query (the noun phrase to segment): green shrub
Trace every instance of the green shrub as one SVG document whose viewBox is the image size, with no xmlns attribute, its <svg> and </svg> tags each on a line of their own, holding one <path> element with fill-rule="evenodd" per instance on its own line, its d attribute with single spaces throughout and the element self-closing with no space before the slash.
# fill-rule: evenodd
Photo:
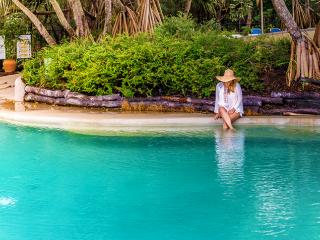
<svg viewBox="0 0 320 240">
<path fill-rule="evenodd" d="M 199 97 L 209 97 L 213 95 L 217 81 L 214 81 L 214 77 L 223 73 L 226 68 L 232 68 L 241 79 L 241 84 L 244 89 L 255 91 L 263 90 L 263 82 L 259 79 L 265 72 L 274 69 L 286 69 L 289 60 L 290 48 L 290 41 L 282 40 L 259 39 L 252 41 L 231 38 L 230 33 L 212 31 L 204 32 L 190 27 L 188 32 L 183 32 L 180 27 L 173 30 L 169 25 L 179 25 L 179 20 L 171 19 L 171 23 L 160 27 L 154 35 L 141 34 L 135 37 L 121 36 L 113 39 L 107 38 L 98 43 L 93 43 L 83 40 L 59 45 L 45 49 L 39 52 L 35 58 L 25 63 L 23 77 L 28 85 L 39 86 L 54 89 L 66 89 L 92 95 L 101 95 L 115 93 L 121 93 L 125 97 L 136 96 L 175 95 Z"/>
<path fill-rule="evenodd" d="M 156 29 L 155 34 L 159 36 L 172 36 L 185 39 L 190 39 L 193 35 L 197 27 L 197 25 L 193 19 L 189 17 L 186 18 L 183 13 L 180 13 L 177 17 L 175 16 L 166 18 L 163 24 L 157 28 Z"/>
</svg>

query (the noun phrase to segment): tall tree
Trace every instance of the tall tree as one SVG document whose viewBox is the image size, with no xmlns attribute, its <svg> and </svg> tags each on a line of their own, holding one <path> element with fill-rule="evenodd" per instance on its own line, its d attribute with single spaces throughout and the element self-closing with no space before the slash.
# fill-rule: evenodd
<svg viewBox="0 0 320 240">
<path fill-rule="evenodd" d="M 61 24 L 68 33 L 72 38 L 76 36 L 76 34 L 74 30 L 66 18 L 57 0 L 50 0 L 50 2 Z"/>
<path fill-rule="evenodd" d="M 101 34 L 105 35 L 109 32 L 111 32 L 112 28 L 111 20 L 112 16 L 112 1 L 110 0 L 104 0 L 105 17 L 105 18 L 103 33 Z"/>
<path fill-rule="evenodd" d="M 315 42 L 302 32 L 294 20 L 283 0 L 271 0 L 277 13 L 281 20 L 285 25 L 292 38 L 291 59 L 289 66 L 287 78 L 288 80 L 288 84 L 290 85 L 292 80 L 296 80 L 301 78 L 305 78 L 320 79 L 320 51 Z"/>
<path fill-rule="evenodd" d="M 264 33 L 264 11 L 263 0 L 257 0 L 257 6 L 260 7 L 260 22 L 262 33 Z"/>
<path fill-rule="evenodd" d="M 88 37 L 92 39 L 93 39 L 84 11 L 80 0 L 68 0 L 68 2 L 73 13 L 74 20 L 76 24 L 76 32 L 77 36 L 82 37 Z"/>
</svg>

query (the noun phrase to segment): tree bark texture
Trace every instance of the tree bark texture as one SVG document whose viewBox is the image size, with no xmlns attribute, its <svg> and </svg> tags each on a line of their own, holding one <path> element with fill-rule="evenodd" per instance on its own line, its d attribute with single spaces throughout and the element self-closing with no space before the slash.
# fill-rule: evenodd
<svg viewBox="0 0 320 240">
<path fill-rule="evenodd" d="M 314 39 L 313 39 L 317 47 L 320 48 L 320 24 L 319 22 L 316 26 L 315 30 Z"/>
<path fill-rule="evenodd" d="M 105 13 L 105 20 L 104 24 L 103 35 L 106 35 L 107 33 L 111 33 L 112 29 L 111 21 L 112 17 L 112 0 L 106 0 L 104 1 L 105 7 L 104 5 Z"/>
<path fill-rule="evenodd" d="M 41 35 L 46 41 L 51 46 L 56 44 L 56 43 L 55 39 L 51 36 L 45 27 L 36 16 L 35 14 L 34 14 L 18 0 L 12 0 L 13 3 L 26 15 L 35 26 Z"/>
<path fill-rule="evenodd" d="M 110 101 L 105 101 L 93 100 L 74 98 L 57 98 L 44 96 L 31 93 L 28 93 L 25 97 L 25 101 L 29 102 L 30 101 L 40 102 L 57 105 L 63 105 L 61 106 L 68 105 L 84 107 L 96 107 L 115 108 L 120 108 L 122 103 L 122 100 Z"/>
<path fill-rule="evenodd" d="M 249 7 L 248 9 L 248 13 L 246 22 L 246 26 L 250 28 L 251 28 L 252 24 L 252 14 L 253 10 L 252 7 Z"/>
<path fill-rule="evenodd" d="M 71 9 L 72 9 L 74 20 L 76 24 L 76 32 L 77 36 L 82 37 L 88 37 L 92 39 L 93 39 L 84 11 L 80 0 L 68 0 Z"/>
<path fill-rule="evenodd" d="M 272 0 L 273 5 L 277 14 L 280 18 L 287 28 L 288 31 L 294 40 L 301 43 L 303 36 L 298 26 L 294 20 L 285 3 L 283 0 Z"/>
<path fill-rule="evenodd" d="M 25 89 L 26 93 L 30 93 L 47 97 L 58 98 L 74 98 L 87 100 L 98 101 L 115 101 L 120 100 L 122 99 L 120 95 L 119 94 L 115 94 L 102 96 L 88 96 L 83 94 L 72 92 L 68 90 L 53 90 L 45 89 L 37 87 L 30 86 L 26 86 Z"/>
<path fill-rule="evenodd" d="M 318 47 L 316 42 L 311 39 L 307 35 L 302 32 L 293 18 L 286 6 L 284 0 L 272 0 L 275 9 L 282 22 L 283 22 L 291 36 L 293 41 L 291 49 L 291 54 L 289 66 L 287 76 L 287 80 L 289 87 L 293 80 L 304 79 L 302 78 L 320 79 L 320 51 Z"/>
<path fill-rule="evenodd" d="M 68 33 L 72 38 L 76 36 L 76 34 L 74 30 L 70 24 L 67 20 L 57 0 L 50 0 L 50 2 L 61 24 Z"/>
<path fill-rule="evenodd" d="M 186 0 L 185 5 L 184 11 L 185 15 L 188 15 L 190 11 L 192 3 L 192 0 Z"/>
</svg>

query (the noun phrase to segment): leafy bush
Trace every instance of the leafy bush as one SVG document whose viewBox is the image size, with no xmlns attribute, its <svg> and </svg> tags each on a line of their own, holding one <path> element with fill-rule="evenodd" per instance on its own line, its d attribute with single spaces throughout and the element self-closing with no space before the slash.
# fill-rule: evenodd
<svg viewBox="0 0 320 240">
<path fill-rule="evenodd" d="M 199 97 L 208 97 L 212 95 L 215 89 L 214 76 L 222 74 L 226 68 L 232 68 L 241 79 L 241 84 L 244 89 L 258 91 L 263 89 L 263 83 L 260 79 L 260 76 L 271 69 L 286 68 L 289 60 L 290 44 L 288 40 L 279 40 L 259 39 L 251 41 L 231 38 L 230 33 L 212 31 L 204 32 L 197 29 L 188 19 L 186 25 L 189 30 L 185 32 L 178 19 L 172 18 L 172 22 L 166 23 L 159 27 L 154 35 L 141 34 L 135 37 L 121 36 L 113 39 L 107 38 L 98 43 L 93 43 L 83 40 L 63 44 L 45 49 L 39 52 L 35 58 L 25 63 L 23 77 L 28 85 L 39 86 L 54 89 L 66 89 L 92 95 L 101 95 L 121 92 L 125 97 L 134 96 L 175 95 Z"/>
<path fill-rule="evenodd" d="M 26 18 L 22 13 L 16 12 L 8 15 L 4 18 L 0 20 L 0 34 L 4 36 L 5 38 L 5 42 L 6 52 L 7 58 L 13 59 L 16 58 L 16 49 L 17 39 L 18 35 L 25 34 L 29 33 L 28 29 L 29 27 L 28 22 Z"/>
</svg>

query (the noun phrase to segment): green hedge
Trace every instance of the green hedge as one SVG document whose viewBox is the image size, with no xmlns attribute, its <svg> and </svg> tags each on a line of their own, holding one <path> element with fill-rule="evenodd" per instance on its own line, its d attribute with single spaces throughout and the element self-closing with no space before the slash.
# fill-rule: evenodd
<svg viewBox="0 0 320 240">
<path fill-rule="evenodd" d="M 165 23 L 154 35 L 142 34 L 134 37 L 122 36 L 113 39 L 107 38 L 98 43 L 93 43 L 83 40 L 59 45 L 42 50 L 32 59 L 24 64 L 23 77 L 28 85 L 54 89 L 66 89 L 92 95 L 102 95 L 121 92 L 125 97 L 134 96 L 172 95 L 201 97 L 209 97 L 214 93 L 216 83 L 214 76 L 222 74 L 226 68 L 231 67 L 241 79 L 241 84 L 244 89 L 258 91 L 263 89 L 263 83 L 260 79 L 265 72 L 275 69 L 286 69 L 288 64 L 290 51 L 290 44 L 288 40 L 280 40 L 260 39 L 248 41 L 231 38 L 230 33 L 220 32 L 195 30 L 191 25 L 189 30 L 179 34 L 179 29 L 175 29 L 170 25 L 170 31 L 166 31 L 168 27 Z"/>
</svg>

